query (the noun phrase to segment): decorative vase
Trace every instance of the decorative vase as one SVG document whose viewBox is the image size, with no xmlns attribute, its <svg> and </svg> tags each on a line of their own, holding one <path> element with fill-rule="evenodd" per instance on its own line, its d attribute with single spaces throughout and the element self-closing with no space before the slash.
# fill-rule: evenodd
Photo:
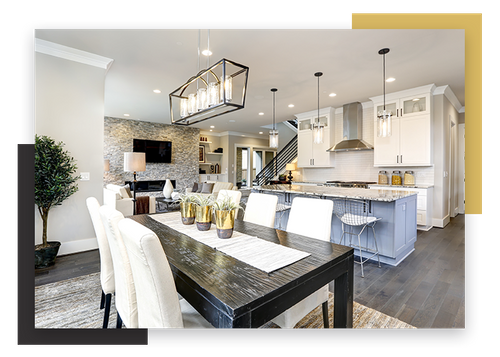
<svg viewBox="0 0 500 357">
<path fill-rule="evenodd" d="M 54 265 L 58 251 L 60 247 L 61 243 L 57 241 L 53 241 L 51 242 L 47 242 L 49 246 L 45 247 L 41 247 L 41 244 L 35 246 L 35 269 L 46 268 Z"/>
<path fill-rule="evenodd" d="M 166 199 L 167 198 L 171 198 L 171 195 L 173 191 L 173 186 L 170 180 L 168 179 L 166 179 L 165 184 L 163 189 L 163 193 Z"/>
<path fill-rule="evenodd" d="M 233 233 L 235 217 L 236 213 L 236 209 L 231 210 L 215 210 L 215 220 L 217 229 L 217 233 L 218 237 L 224 239 L 231 238 Z"/>
<path fill-rule="evenodd" d="M 206 231 L 210 229 L 211 225 L 212 217 L 213 206 L 202 206 L 196 205 L 195 212 L 196 223 L 198 230 L 202 231 Z"/>
<path fill-rule="evenodd" d="M 191 202 L 181 202 L 180 204 L 181 218 L 183 224 L 185 225 L 189 225 L 194 224 L 195 220 L 195 204 Z"/>
</svg>

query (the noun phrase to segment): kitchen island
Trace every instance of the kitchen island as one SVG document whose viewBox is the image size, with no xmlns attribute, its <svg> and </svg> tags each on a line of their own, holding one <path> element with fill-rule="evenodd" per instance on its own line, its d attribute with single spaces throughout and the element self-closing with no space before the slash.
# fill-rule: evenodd
<svg viewBox="0 0 500 357">
<path fill-rule="evenodd" d="M 417 235 L 417 192 L 401 190 L 385 190 L 354 188 L 343 188 L 319 186 L 299 185 L 266 185 L 253 187 L 251 191 L 278 195 L 290 205 L 295 197 L 311 197 L 320 199 L 348 198 L 368 201 L 369 205 L 369 214 L 382 219 L 375 226 L 375 232 L 379 249 L 381 262 L 391 265 L 396 266 L 410 254 L 414 251 L 414 245 Z M 333 214 L 332 224 L 331 242 L 339 244 L 342 233 L 342 222 Z M 375 246 L 371 229 L 367 229 L 361 235 L 363 246 L 368 238 L 368 247 L 373 250 Z M 289 214 L 285 214 L 282 219 L 281 226 L 285 228 Z M 347 244 L 349 240 L 348 234 L 344 239 L 343 244 Z M 355 248 L 355 254 L 359 255 L 359 251 Z M 377 259 L 375 255 L 372 259 Z"/>
</svg>

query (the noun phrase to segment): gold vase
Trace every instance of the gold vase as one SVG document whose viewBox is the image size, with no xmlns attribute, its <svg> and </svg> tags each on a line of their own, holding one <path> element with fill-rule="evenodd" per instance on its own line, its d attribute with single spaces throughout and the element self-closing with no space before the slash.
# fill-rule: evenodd
<svg viewBox="0 0 500 357">
<path fill-rule="evenodd" d="M 212 216 L 213 206 L 202 206 L 196 205 L 195 207 L 195 211 L 196 223 L 198 230 L 203 231 L 209 230 L 211 226 Z"/>
<path fill-rule="evenodd" d="M 181 202 L 180 204 L 181 218 L 183 224 L 188 225 L 194 224 L 195 220 L 195 204 L 190 202 Z"/>
<path fill-rule="evenodd" d="M 231 210 L 215 210 L 215 222 L 216 224 L 218 237 L 223 239 L 230 238 L 233 233 L 236 209 Z"/>
</svg>

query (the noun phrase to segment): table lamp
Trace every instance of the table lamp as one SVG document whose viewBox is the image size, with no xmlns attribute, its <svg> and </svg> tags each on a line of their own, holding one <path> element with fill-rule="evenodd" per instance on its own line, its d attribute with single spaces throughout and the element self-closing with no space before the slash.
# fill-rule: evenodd
<svg viewBox="0 0 500 357">
<path fill-rule="evenodd" d="M 145 153 L 133 152 L 125 152 L 124 155 L 124 172 L 133 172 L 134 177 L 132 191 L 133 189 L 133 213 L 135 216 L 136 210 L 136 192 L 135 185 L 137 181 L 136 178 L 136 172 L 141 171 L 145 171 L 146 169 Z"/>
<path fill-rule="evenodd" d="M 290 164 L 286 164 L 286 170 L 290 171 L 289 172 L 289 174 L 288 178 L 290 182 L 290 184 L 293 178 L 291 171 L 296 170 L 296 164 L 294 163 L 288 163 Z"/>
</svg>

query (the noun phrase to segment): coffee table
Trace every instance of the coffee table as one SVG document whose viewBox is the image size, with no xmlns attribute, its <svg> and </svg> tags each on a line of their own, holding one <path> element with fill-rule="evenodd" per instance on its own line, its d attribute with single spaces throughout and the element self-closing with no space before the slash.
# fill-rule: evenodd
<svg viewBox="0 0 500 357">
<path fill-rule="evenodd" d="M 176 199 L 161 197 L 158 198 L 156 198 L 157 211 L 160 211 L 160 207 L 159 204 L 160 202 L 165 204 L 166 206 L 166 210 L 167 212 L 171 210 L 173 208 L 171 207 L 180 203 L 180 199 Z"/>
</svg>

